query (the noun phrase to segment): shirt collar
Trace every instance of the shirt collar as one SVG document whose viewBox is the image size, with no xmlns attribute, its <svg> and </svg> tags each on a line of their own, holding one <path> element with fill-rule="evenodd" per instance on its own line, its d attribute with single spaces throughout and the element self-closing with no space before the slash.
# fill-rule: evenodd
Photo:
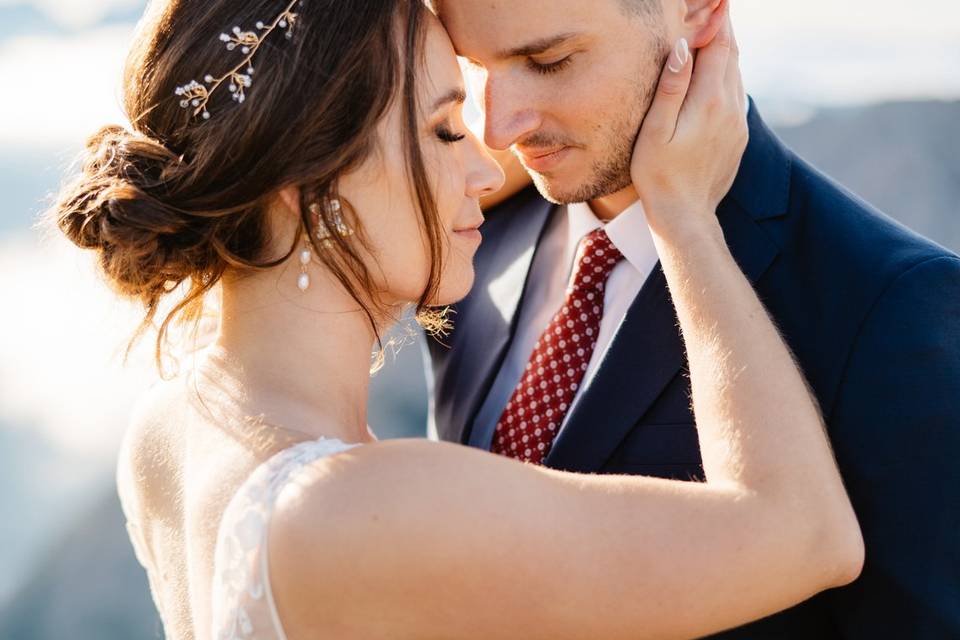
<svg viewBox="0 0 960 640">
<path fill-rule="evenodd" d="M 644 272 L 650 269 L 650 259 L 656 256 L 652 238 L 647 224 L 645 211 L 641 201 L 637 200 L 612 220 L 605 224 L 597 218 L 587 203 L 576 203 L 568 205 L 568 230 L 567 257 L 569 264 L 573 261 L 579 241 L 583 236 L 597 228 L 604 227 L 609 238 L 630 264 L 639 271 Z"/>
</svg>

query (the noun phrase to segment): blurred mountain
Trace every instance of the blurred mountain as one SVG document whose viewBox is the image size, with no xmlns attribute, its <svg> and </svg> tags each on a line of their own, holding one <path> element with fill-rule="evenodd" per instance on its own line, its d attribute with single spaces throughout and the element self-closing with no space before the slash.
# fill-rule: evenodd
<svg viewBox="0 0 960 640">
<path fill-rule="evenodd" d="M 775 127 L 786 143 L 801 155 L 842 184 L 893 217 L 953 250 L 960 250 L 960 152 L 960 102 L 917 102 L 823 110 L 802 124 Z M 27 640 L 67 637 L 77 640 L 113 640 L 161 637 L 160 625 L 150 603 L 145 576 L 133 556 L 113 489 L 104 487 L 105 498 L 73 525 L 37 566 L 31 578 L 7 607 L 0 611 L 0 638 Z M 405 346 L 395 363 L 389 357 L 386 368 L 373 379 L 370 421 L 382 437 L 422 435 L 427 411 L 419 346 Z"/>
<path fill-rule="evenodd" d="M 902 102 L 855 108 L 837 108 L 822 111 L 804 124 L 778 127 L 777 132 L 787 144 L 803 158 L 882 211 L 922 234 L 955 251 L 960 252 L 960 101 Z"/>
<path fill-rule="evenodd" d="M 122 512 L 112 485 L 93 508 L 86 512 L 67 530 L 16 597 L 0 615 L 0 638 L 15 640 L 66 638 L 109 640 L 153 640 L 163 637 L 162 629 L 147 588 L 145 574 L 137 562 L 126 534 Z"/>
<path fill-rule="evenodd" d="M 0 529 L 0 600 L 1 607 L 42 556 L 45 547 L 80 513 L 90 507 L 89 493 L 91 488 L 103 486 L 105 476 L 100 461 L 89 460 L 65 450 L 46 439 L 40 430 L 26 427 L 16 428 L 0 423 Z M 8 638 L 0 632 L 0 638 Z"/>
</svg>

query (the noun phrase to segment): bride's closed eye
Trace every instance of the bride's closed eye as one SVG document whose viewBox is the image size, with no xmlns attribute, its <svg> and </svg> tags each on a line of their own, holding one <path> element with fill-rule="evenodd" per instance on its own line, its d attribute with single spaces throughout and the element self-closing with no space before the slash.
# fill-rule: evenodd
<svg viewBox="0 0 960 640">
<path fill-rule="evenodd" d="M 435 128 L 435 133 L 438 138 L 445 143 L 450 144 L 462 141 L 467 135 L 453 132 L 452 129 L 448 123 L 442 123 Z"/>
</svg>

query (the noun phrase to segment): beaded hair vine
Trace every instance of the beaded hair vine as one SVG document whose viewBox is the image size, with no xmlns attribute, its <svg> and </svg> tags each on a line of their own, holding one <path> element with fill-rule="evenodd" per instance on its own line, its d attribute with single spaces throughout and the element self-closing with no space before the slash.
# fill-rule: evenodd
<svg viewBox="0 0 960 640">
<path fill-rule="evenodd" d="M 193 79 L 185 85 L 177 87 L 175 93 L 181 97 L 180 106 L 185 109 L 194 107 L 193 116 L 201 115 L 205 120 L 211 117 L 207 105 L 212 94 L 225 82 L 229 82 L 228 86 L 234 101 L 242 104 L 245 100 L 245 90 L 251 86 L 254 69 L 252 62 L 263 41 L 277 28 L 286 29 L 286 38 L 291 39 L 298 14 L 293 11 L 295 6 L 304 4 L 302 0 L 292 0 L 283 12 L 270 23 L 256 22 L 257 30 L 263 32 L 243 31 L 238 25 L 233 28 L 232 33 L 222 33 L 219 39 L 226 44 L 227 50 L 232 51 L 238 48 L 245 57 L 242 61 L 219 78 L 208 74 L 204 77 L 204 85 Z"/>
</svg>

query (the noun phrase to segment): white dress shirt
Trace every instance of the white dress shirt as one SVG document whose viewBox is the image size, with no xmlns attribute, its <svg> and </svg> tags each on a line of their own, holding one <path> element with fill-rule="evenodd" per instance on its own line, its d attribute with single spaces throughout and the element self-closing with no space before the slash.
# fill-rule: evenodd
<svg viewBox="0 0 960 640">
<path fill-rule="evenodd" d="M 469 445 L 490 450 L 496 424 L 521 378 L 537 340 L 563 303 L 567 286 L 572 273 L 577 246 L 582 236 L 604 225 L 608 236 L 624 257 L 610 274 L 605 291 L 603 315 L 595 349 L 582 382 L 571 406 L 589 385 L 627 311 L 659 260 L 647 223 L 642 202 L 638 200 L 605 225 L 595 215 L 587 203 L 571 204 L 555 213 L 544 233 L 530 269 L 528 286 L 519 313 L 517 331 L 489 393 L 478 413 L 471 430 Z M 744 93 L 745 117 L 750 113 L 750 102 Z M 566 418 L 557 435 L 562 432 L 566 424 Z"/>
<path fill-rule="evenodd" d="M 563 304 L 567 287 L 571 278 L 578 244 L 585 235 L 598 228 L 604 227 L 611 241 L 624 256 L 610 274 L 604 294 L 604 311 L 595 349 L 577 395 L 587 388 L 629 307 L 658 262 L 658 258 L 648 226 L 642 203 L 638 200 L 606 225 L 600 221 L 586 203 L 571 204 L 557 211 L 549 222 L 530 268 L 529 280 L 519 313 L 517 331 L 489 393 L 478 413 L 470 438 L 471 445 L 489 449 L 494 428 L 506 404 L 520 380 L 537 340 Z"/>
</svg>

